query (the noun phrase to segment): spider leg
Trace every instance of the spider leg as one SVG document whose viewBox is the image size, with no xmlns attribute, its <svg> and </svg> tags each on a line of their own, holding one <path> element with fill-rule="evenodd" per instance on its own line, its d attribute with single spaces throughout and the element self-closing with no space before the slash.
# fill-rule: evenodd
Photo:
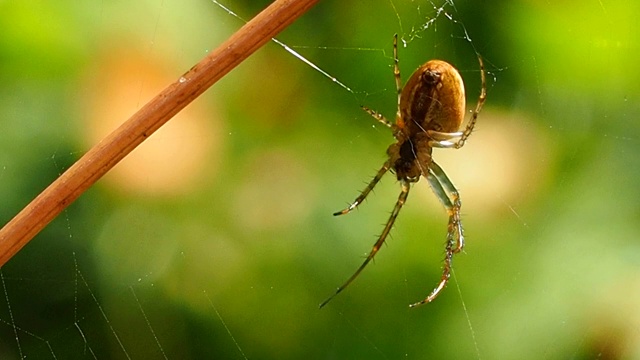
<svg viewBox="0 0 640 360">
<path fill-rule="evenodd" d="M 380 113 L 367 107 L 363 106 L 361 106 L 362 109 L 373 117 L 381 123 L 386 126 L 393 129 L 393 124 L 389 121 Z"/>
<path fill-rule="evenodd" d="M 390 163 L 391 162 L 387 161 L 378 172 L 376 175 L 367 186 L 355 200 L 355 201 L 346 208 L 333 214 L 335 216 L 343 215 L 349 213 L 364 201 L 364 200 L 377 184 L 383 176 L 390 168 Z"/>
<path fill-rule="evenodd" d="M 393 71 L 396 85 L 398 110 L 397 117 L 401 116 L 400 115 L 400 104 L 402 88 L 401 76 L 400 73 L 397 46 L 397 41 L 398 35 L 395 33 L 393 43 L 393 48 L 394 64 Z M 388 120 L 380 113 L 362 105 L 362 109 L 384 125 L 396 131 L 394 124 Z"/>
<path fill-rule="evenodd" d="M 402 207 L 406 201 L 410 188 L 410 183 L 406 181 L 401 181 L 402 189 L 394 208 L 386 225 L 383 231 L 374 245 L 371 251 L 360 267 L 356 271 L 347 281 L 338 288 L 334 294 L 321 303 L 319 307 L 322 308 L 337 295 L 341 292 L 352 282 L 353 282 L 366 266 L 374 257 L 386 239 Z"/>
<path fill-rule="evenodd" d="M 452 147 L 457 149 L 462 147 L 472 132 L 476 122 L 478 115 L 482 108 L 485 102 L 486 98 L 486 78 L 484 64 L 481 56 L 478 54 L 478 59 L 480 68 L 481 78 L 481 93 L 478 99 L 476 107 L 472 114 L 469 122 L 462 135 L 458 141 L 454 143 Z"/>
<path fill-rule="evenodd" d="M 472 113 L 472 115 L 464 131 L 448 133 L 431 130 L 427 130 L 428 135 L 433 139 L 428 142 L 431 147 L 446 148 L 453 148 L 458 149 L 464 146 L 468 138 L 471 134 L 475 126 L 479 112 L 481 111 L 486 99 L 486 78 L 484 66 L 482 59 L 478 54 L 478 60 L 480 65 L 481 75 L 481 92 L 475 109 Z M 453 140 L 457 138 L 454 142 Z"/>
<path fill-rule="evenodd" d="M 400 71 L 399 66 L 399 60 L 398 56 L 397 43 L 398 35 L 394 34 L 393 46 L 394 64 L 394 76 L 396 84 L 397 95 L 398 107 L 398 112 L 399 114 L 401 96 L 402 90 L 402 84 Z"/>
<path fill-rule="evenodd" d="M 456 144 L 459 140 L 454 142 L 453 140 L 457 138 L 461 138 L 464 134 L 464 132 L 456 132 L 450 133 L 440 132 L 432 130 L 427 130 L 427 133 L 431 139 L 429 142 L 429 147 L 444 148 L 456 148 Z"/>
<path fill-rule="evenodd" d="M 458 191 L 442 169 L 438 164 L 432 161 L 430 165 L 429 171 L 425 176 L 434 192 L 446 209 L 449 215 L 447 238 L 445 249 L 445 256 L 442 276 L 439 282 L 432 292 L 423 300 L 409 306 L 413 307 L 433 301 L 445 287 L 451 275 L 452 263 L 453 255 L 461 251 L 464 246 L 464 239 L 462 226 L 460 218 L 460 213 L 461 203 Z"/>
</svg>

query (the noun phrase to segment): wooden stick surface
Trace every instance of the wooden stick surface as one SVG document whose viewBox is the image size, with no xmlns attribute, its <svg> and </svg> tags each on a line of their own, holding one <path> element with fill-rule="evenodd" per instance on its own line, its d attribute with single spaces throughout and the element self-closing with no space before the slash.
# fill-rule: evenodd
<svg viewBox="0 0 640 360">
<path fill-rule="evenodd" d="M 69 205 L 128 154 L 182 109 L 245 59 L 313 6 L 319 0 L 277 0 L 246 24 L 227 40 L 149 102 L 118 128 L 96 145 L 49 186 L 0 230 L 0 268 Z"/>
</svg>

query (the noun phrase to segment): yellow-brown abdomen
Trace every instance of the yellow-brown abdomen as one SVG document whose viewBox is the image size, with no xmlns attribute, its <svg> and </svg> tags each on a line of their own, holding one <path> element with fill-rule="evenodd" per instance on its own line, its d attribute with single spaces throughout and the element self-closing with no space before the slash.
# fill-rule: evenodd
<svg viewBox="0 0 640 360">
<path fill-rule="evenodd" d="M 463 81 L 458 71 L 449 63 L 439 60 L 430 60 L 417 69 L 411 76 L 402 90 L 400 104 L 400 119 L 397 119 L 398 125 L 405 134 L 415 133 L 420 131 L 433 130 L 441 132 L 454 132 L 458 131 L 464 119 L 465 107 L 465 93 Z"/>
</svg>

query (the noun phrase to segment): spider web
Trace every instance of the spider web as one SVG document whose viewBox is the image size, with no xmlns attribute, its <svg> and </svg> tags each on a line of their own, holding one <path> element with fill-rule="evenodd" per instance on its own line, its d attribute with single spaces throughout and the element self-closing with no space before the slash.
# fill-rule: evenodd
<svg viewBox="0 0 640 360">
<path fill-rule="evenodd" d="M 75 203 L 0 270 L 0 358 L 389 358 L 632 358 L 638 356 L 638 225 L 638 124 L 638 71 L 623 59 L 637 59 L 637 26 L 625 16 L 638 6 L 595 2 L 573 16 L 561 5 L 537 7 L 526 1 L 501 7 L 448 1 L 378 1 L 362 5 L 326 0 L 228 76 Z M 6 86 L 0 93 L 0 177 L 1 219 L 5 222 L 115 125 L 201 57 L 230 34 L 267 3 L 237 1 L 185 3 L 166 0 L 142 4 L 89 3 L 52 5 L 11 2 L 0 5 L 7 41 L 0 41 L 5 60 L 0 72 Z M 385 159 L 384 151 L 392 140 L 388 131 L 359 109 L 362 104 L 391 117 L 396 111 L 391 48 L 393 33 L 399 33 L 402 79 L 428 59 L 443 58 L 458 67 L 465 81 L 469 109 L 474 106 L 480 87 L 477 54 L 484 58 L 488 74 L 488 102 L 468 143 L 462 150 L 435 150 L 434 156 L 461 191 L 467 251 L 455 257 L 453 279 L 435 303 L 409 310 L 407 305 L 426 296 L 440 277 L 447 216 L 423 180 L 415 185 L 386 245 L 359 278 L 322 311 L 316 306 L 359 265 L 386 220 L 400 189 L 389 174 L 355 213 L 335 219 L 330 215 L 355 197 Z M 600 33 L 589 32 L 596 23 L 608 24 Z M 556 63 L 559 50 L 569 64 Z"/>
</svg>

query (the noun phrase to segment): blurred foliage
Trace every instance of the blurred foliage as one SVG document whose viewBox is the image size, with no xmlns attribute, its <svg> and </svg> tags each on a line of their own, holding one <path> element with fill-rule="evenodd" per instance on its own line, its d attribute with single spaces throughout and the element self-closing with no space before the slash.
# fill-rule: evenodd
<svg viewBox="0 0 640 360">
<path fill-rule="evenodd" d="M 186 358 L 335 359 L 370 358 L 611 359 L 640 357 L 640 220 L 640 121 L 639 25 L 637 1 L 589 3 L 525 1 L 441 4 L 426 1 L 322 2 L 278 37 L 353 91 L 347 91 L 274 44 L 268 44 L 211 89 L 78 200 L 19 253 L 0 272 L 5 301 L 0 306 L 0 358 Z M 147 1 L 136 3 L 0 0 L 0 219 L 4 223 L 104 135 L 243 24 L 212 2 Z M 359 108 L 363 104 L 391 117 L 396 112 L 391 46 L 394 32 L 401 36 L 400 61 L 403 79 L 428 58 L 442 58 L 456 65 L 466 82 L 468 107 L 475 106 L 480 84 L 476 53 L 484 57 L 488 73 L 488 100 L 469 143 L 461 150 L 436 150 L 435 157 L 461 191 L 467 248 L 454 259 L 455 277 L 436 302 L 410 311 L 407 305 L 426 296 L 440 277 L 447 217 L 424 182 L 417 182 L 387 244 L 360 277 L 322 311 L 316 307 L 357 268 L 385 222 L 400 189 L 388 174 L 357 212 L 336 219 L 330 215 L 353 199 L 382 164 L 392 136 Z M 223 3 L 247 20 L 269 1 L 227 1 Z"/>
</svg>

